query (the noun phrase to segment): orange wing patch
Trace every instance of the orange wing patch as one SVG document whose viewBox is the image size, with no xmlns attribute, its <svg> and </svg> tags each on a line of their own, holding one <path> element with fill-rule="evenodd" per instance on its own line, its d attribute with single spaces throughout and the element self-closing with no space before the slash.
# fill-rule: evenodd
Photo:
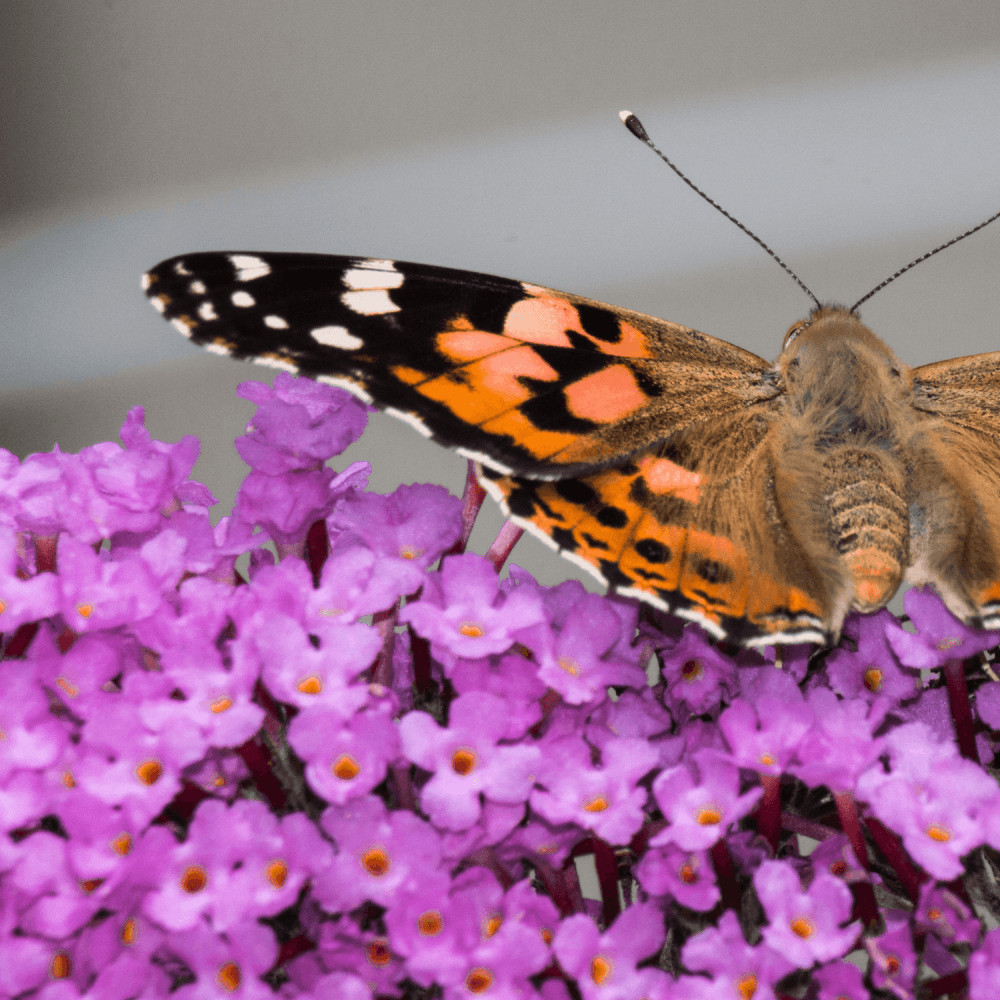
<svg viewBox="0 0 1000 1000">
<path fill-rule="evenodd" d="M 822 641 L 822 608 L 806 594 L 758 570 L 750 554 L 732 540 L 697 529 L 697 503 L 700 477 L 667 460 L 648 456 L 637 464 L 603 471 L 580 479 L 541 481 L 505 476 L 480 470 L 481 481 L 511 517 L 543 538 L 619 593 L 640 597 L 659 608 L 696 621 L 717 637 L 725 636 L 751 644 L 779 641 Z M 655 510 L 647 498 L 656 497 Z"/>
</svg>

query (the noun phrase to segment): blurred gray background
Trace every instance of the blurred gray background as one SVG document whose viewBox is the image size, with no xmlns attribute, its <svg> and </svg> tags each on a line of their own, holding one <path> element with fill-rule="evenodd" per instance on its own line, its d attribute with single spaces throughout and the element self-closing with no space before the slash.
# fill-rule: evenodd
<svg viewBox="0 0 1000 1000">
<path fill-rule="evenodd" d="M 787 326 L 808 311 L 809 301 L 762 251 L 690 192 L 619 124 L 617 110 L 630 107 L 681 169 L 774 247 L 821 299 L 851 303 L 897 268 L 1000 208 L 1000 6 L 990 0 L 806 3 L 799 0 L 630 2 L 398 2 L 238 0 L 7 0 L 0 11 L 0 421 L 2 445 L 20 455 L 114 438 L 129 406 L 144 404 L 151 433 L 168 441 L 193 432 L 204 442 L 197 474 L 219 496 L 224 514 L 245 470 L 231 447 L 252 409 L 232 393 L 244 378 L 272 379 L 272 371 L 203 354 L 188 345 L 145 304 L 139 274 L 165 256 L 199 249 L 294 250 L 395 257 L 498 273 L 649 311 L 774 357 Z M 912 365 L 1000 347 L 1000 222 L 901 279 L 863 308 L 865 320 Z M 465 464 L 389 418 L 378 417 L 347 457 L 373 462 L 372 488 L 388 492 L 401 482 L 438 481 L 460 492 Z M 549 583 L 576 572 L 534 540 L 525 539 L 513 557 Z M 491 509 L 473 540 L 482 552 L 501 522 Z"/>
</svg>

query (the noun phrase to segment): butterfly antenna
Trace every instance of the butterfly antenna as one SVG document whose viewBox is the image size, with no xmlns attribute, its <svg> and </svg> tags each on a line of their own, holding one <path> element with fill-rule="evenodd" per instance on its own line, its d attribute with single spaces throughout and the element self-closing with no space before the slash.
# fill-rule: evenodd
<svg viewBox="0 0 1000 1000">
<path fill-rule="evenodd" d="M 903 274 L 923 261 L 980 230 L 1000 217 L 1000 211 L 958 236 L 953 238 L 915 259 L 876 286 L 854 304 L 849 310 L 852 314 L 856 314 L 858 307 Z"/>
<path fill-rule="evenodd" d="M 765 250 L 814 302 L 818 309 L 822 306 L 819 300 L 804 283 L 765 242 L 695 185 L 652 141 L 636 115 L 624 109 L 618 115 L 630 132 L 655 152 L 688 186 Z"/>
</svg>

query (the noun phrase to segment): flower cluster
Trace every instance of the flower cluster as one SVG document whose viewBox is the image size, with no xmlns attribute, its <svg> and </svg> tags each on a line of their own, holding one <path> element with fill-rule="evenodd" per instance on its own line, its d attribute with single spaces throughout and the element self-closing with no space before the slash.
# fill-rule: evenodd
<svg viewBox="0 0 1000 1000">
<path fill-rule="evenodd" d="M 251 468 L 229 517 L 210 524 L 211 492 L 189 478 L 199 444 L 152 441 L 139 408 L 128 414 L 120 439 L 72 454 L 0 455 L 0 997 L 125 999 L 131 997 L 440 998 L 627 1000 L 910 997 L 966 992 L 975 1000 L 1000 996 L 1000 921 L 1000 788 L 993 760 L 1000 734 L 1000 685 L 991 665 L 997 636 L 958 623 L 931 591 L 911 590 L 903 623 L 887 612 L 849 618 L 840 647 L 735 651 L 698 628 L 628 600 L 592 595 L 574 581 L 546 589 L 520 568 L 498 576 L 518 532 L 507 527 L 485 558 L 464 550 L 483 494 L 471 472 L 463 499 L 436 485 L 403 486 L 388 496 L 366 492 L 366 462 L 337 472 L 325 464 L 364 432 L 366 408 L 341 390 L 286 376 L 240 387 L 259 410 L 236 448 Z M 590 858 L 598 878 L 586 894 L 578 873 Z"/>
</svg>

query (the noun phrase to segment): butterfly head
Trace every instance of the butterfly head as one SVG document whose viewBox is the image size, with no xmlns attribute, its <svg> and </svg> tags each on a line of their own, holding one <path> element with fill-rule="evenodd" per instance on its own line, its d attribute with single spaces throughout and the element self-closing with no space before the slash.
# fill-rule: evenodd
<svg viewBox="0 0 1000 1000">
<path fill-rule="evenodd" d="M 876 444 L 894 439 L 893 414 L 898 406 L 912 395 L 912 374 L 890 348 L 862 323 L 858 316 L 840 306 L 824 306 L 813 311 L 809 318 L 793 325 L 788 332 L 777 365 L 792 412 L 804 417 L 826 443 Z"/>
</svg>

